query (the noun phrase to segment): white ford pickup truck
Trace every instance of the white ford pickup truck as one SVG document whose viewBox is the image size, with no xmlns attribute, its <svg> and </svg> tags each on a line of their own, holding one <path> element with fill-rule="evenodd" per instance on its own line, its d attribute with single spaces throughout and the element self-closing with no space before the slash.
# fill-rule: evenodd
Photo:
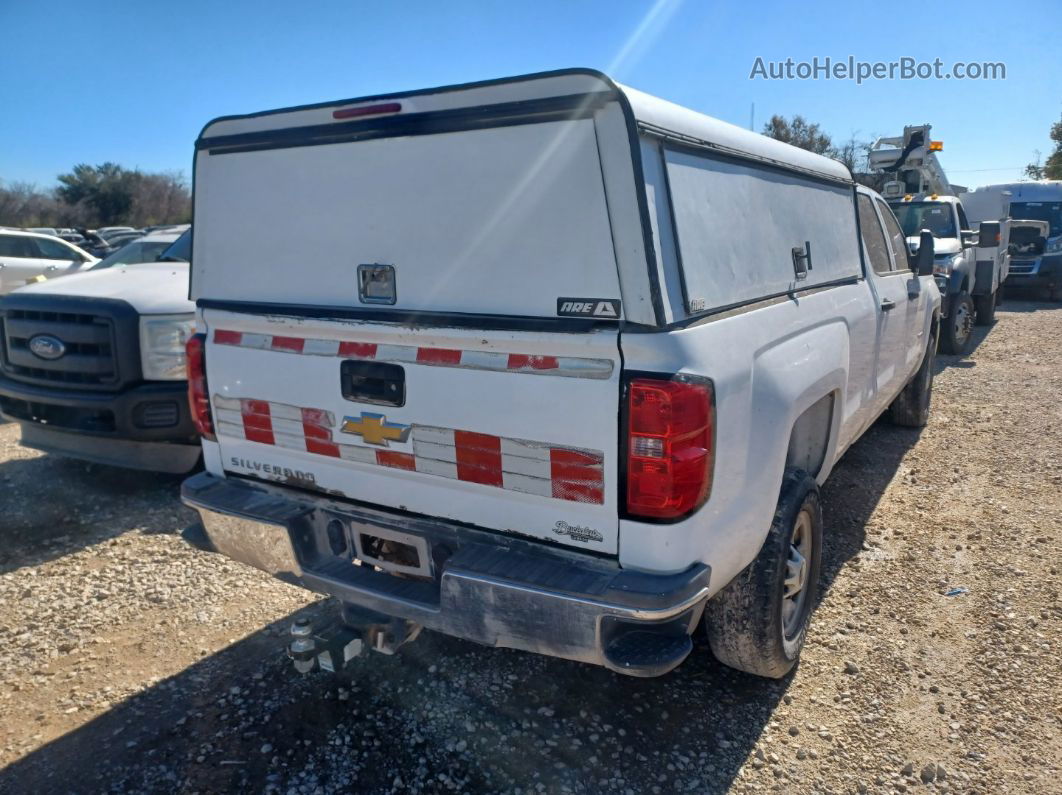
<svg viewBox="0 0 1062 795">
<path fill-rule="evenodd" d="M 900 425 L 923 425 L 928 416 L 940 301 L 929 232 L 913 262 L 896 219 L 880 196 L 855 184 L 843 165 L 621 86 L 596 71 L 572 70 L 216 119 L 196 141 L 192 296 L 200 332 L 188 344 L 190 401 L 203 441 L 205 471 L 184 481 L 182 497 L 201 516 L 185 539 L 335 598 L 336 619 L 323 625 L 296 624 L 289 650 L 298 668 L 335 668 L 366 648 L 391 653 L 425 627 L 478 642 L 599 664 L 626 674 L 651 677 L 672 670 L 692 651 L 691 635 L 703 622 L 715 654 L 727 665 L 767 677 L 782 677 L 797 660 L 818 587 L 823 528 L 819 489 L 844 451 L 885 411 Z"/>
</svg>

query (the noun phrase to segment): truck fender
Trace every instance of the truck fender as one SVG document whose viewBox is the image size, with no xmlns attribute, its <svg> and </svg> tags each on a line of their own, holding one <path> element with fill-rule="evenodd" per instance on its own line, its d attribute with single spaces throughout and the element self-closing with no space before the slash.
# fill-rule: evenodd
<svg viewBox="0 0 1062 795">
<path fill-rule="evenodd" d="M 948 295 L 951 296 L 957 295 L 969 289 L 970 280 L 970 275 L 967 271 L 967 265 L 964 263 L 956 267 L 949 276 L 948 287 Z"/>
<path fill-rule="evenodd" d="M 837 455 L 841 420 L 845 415 L 845 400 L 850 356 L 849 331 L 843 322 L 833 320 L 772 343 L 755 354 L 749 399 L 750 420 L 743 477 L 743 493 L 726 506 L 715 506 L 719 512 L 712 516 L 704 537 L 704 560 L 712 561 L 712 592 L 722 588 L 757 556 L 770 529 L 794 432 L 802 417 L 822 428 L 823 400 L 829 404 L 828 420 L 829 438 L 814 455 L 822 458 L 817 478 L 821 483 L 828 474 Z M 815 443 L 805 439 L 797 443 L 814 447 Z"/>
</svg>

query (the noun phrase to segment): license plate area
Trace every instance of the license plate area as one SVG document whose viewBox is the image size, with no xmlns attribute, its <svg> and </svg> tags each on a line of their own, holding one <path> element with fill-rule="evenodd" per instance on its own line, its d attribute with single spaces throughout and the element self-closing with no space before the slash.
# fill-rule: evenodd
<svg viewBox="0 0 1062 795">
<path fill-rule="evenodd" d="M 426 539 L 417 535 L 356 521 L 350 521 L 349 528 L 353 542 L 356 559 L 363 565 L 371 565 L 389 573 L 428 579 L 432 579 L 434 574 L 429 545 Z"/>
</svg>

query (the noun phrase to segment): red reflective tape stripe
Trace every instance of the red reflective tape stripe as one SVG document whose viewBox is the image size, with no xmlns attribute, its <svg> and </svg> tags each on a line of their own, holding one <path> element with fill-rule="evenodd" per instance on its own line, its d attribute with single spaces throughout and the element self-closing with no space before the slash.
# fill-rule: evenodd
<svg viewBox="0 0 1062 795">
<path fill-rule="evenodd" d="M 330 425 L 328 418 L 328 414 L 325 410 L 312 408 L 301 408 L 302 422 L 306 425 L 316 426 L 327 429 Z"/>
<path fill-rule="evenodd" d="M 350 357 L 366 359 L 374 359 L 377 351 L 377 345 L 372 343 L 346 342 L 340 342 L 339 346 L 338 355 L 342 357 Z"/>
<path fill-rule="evenodd" d="M 390 451 L 377 450 L 376 455 L 377 463 L 383 466 L 411 471 L 415 471 L 415 459 L 412 454 Z"/>
<path fill-rule="evenodd" d="M 310 424 L 303 421 L 303 428 L 304 436 L 308 439 L 314 439 L 327 441 L 331 441 L 332 438 L 330 429 L 317 425 Z"/>
<path fill-rule="evenodd" d="M 594 484 L 561 481 L 552 481 L 552 497 L 572 501 L 584 503 L 603 504 L 604 498 L 602 483 Z"/>
<path fill-rule="evenodd" d="M 244 428 L 245 438 L 251 441 L 271 445 L 275 445 L 275 439 L 272 427 L 270 409 L 267 401 L 245 399 L 241 401 L 241 412 Z"/>
<path fill-rule="evenodd" d="M 322 441 L 316 438 L 311 438 L 308 434 L 305 440 L 306 449 L 308 452 L 338 458 L 340 457 L 340 450 L 339 445 L 330 441 Z"/>
<path fill-rule="evenodd" d="M 520 354 L 509 354 L 507 369 L 515 370 L 524 369 L 538 370 L 557 369 L 559 366 L 558 358 L 553 356 L 536 356 Z"/>
<path fill-rule="evenodd" d="M 273 336 L 271 342 L 271 350 L 277 350 L 288 351 L 298 353 L 302 353 L 305 342 L 303 338 L 288 337 L 282 336 Z"/>
<path fill-rule="evenodd" d="M 417 363 L 442 364 L 459 364 L 461 359 L 462 352 L 459 350 L 432 348 L 417 348 Z"/>
<path fill-rule="evenodd" d="M 604 500 L 603 487 L 603 455 L 564 449 L 550 449 L 552 496 L 556 498 L 579 502 L 602 504 Z"/>
<path fill-rule="evenodd" d="M 601 454 L 568 449 L 560 448 L 551 448 L 550 453 L 551 464 L 564 465 L 589 466 L 596 466 L 600 467 L 603 463 L 603 458 Z"/>
<path fill-rule="evenodd" d="M 501 439 L 496 436 L 465 431 L 455 430 L 454 434 L 458 480 L 500 487 L 503 486 L 501 446 Z"/>
<path fill-rule="evenodd" d="M 213 336 L 214 344 L 239 345 L 242 343 L 242 333 L 235 331 L 216 329 Z"/>
</svg>

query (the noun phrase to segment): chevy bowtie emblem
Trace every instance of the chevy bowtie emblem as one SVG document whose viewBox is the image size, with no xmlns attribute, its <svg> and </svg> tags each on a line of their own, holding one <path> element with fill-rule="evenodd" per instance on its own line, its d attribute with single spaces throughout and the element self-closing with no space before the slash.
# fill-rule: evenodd
<svg viewBox="0 0 1062 795">
<path fill-rule="evenodd" d="M 369 444 L 388 447 L 390 441 L 406 442 L 410 434 L 412 426 L 397 423 L 387 422 L 385 415 L 366 412 L 362 412 L 360 418 L 346 416 L 341 427 L 342 432 L 361 436 L 365 442 Z"/>
</svg>

